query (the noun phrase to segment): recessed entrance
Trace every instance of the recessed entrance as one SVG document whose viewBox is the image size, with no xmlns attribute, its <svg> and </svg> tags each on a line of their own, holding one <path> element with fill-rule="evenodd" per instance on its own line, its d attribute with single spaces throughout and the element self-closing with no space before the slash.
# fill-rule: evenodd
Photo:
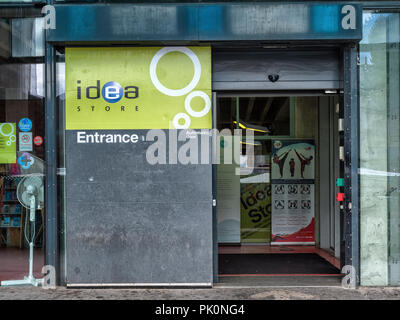
<svg viewBox="0 0 400 320">
<path fill-rule="evenodd" d="M 216 172 L 218 260 L 218 282 L 226 284 L 245 283 L 259 285 L 291 285 L 290 280 L 298 285 L 340 285 L 341 280 L 340 267 L 343 228 L 340 216 L 340 202 L 336 199 L 341 190 L 337 179 L 344 175 L 340 159 L 339 148 L 342 133 L 339 127 L 340 96 L 321 93 L 308 94 L 294 93 L 243 93 L 216 94 L 216 127 L 219 131 L 241 129 L 240 143 L 235 143 L 235 137 L 221 139 L 220 160 Z M 224 161 L 231 151 L 231 163 Z M 252 136 L 245 136 L 246 131 L 251 131 Z M 231 142 L 232 148 L 226 151 Z"/>
</svg>

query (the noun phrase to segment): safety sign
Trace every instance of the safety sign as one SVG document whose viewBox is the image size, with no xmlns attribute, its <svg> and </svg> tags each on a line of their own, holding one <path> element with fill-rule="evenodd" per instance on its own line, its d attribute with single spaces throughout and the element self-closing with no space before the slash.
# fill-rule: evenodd
<svg viewBox="0 0 400 320">
<path fill-rule="evenodd" d="M 36 136 L 35 138 L 34 136 L 33 143 L 37 146 L 38 146 L 42 145 L 43 141 L 43 138 L 40 136 Z"/>
<path fill-rule="evenodd" d="M 19 135 L 19 151 L 32 151 L 32 132 L 20 132 Z"/>
</svg>

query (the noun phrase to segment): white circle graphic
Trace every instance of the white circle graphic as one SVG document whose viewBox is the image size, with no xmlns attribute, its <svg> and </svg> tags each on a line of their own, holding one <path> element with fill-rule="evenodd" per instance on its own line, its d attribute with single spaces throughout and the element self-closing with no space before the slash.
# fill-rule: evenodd
<svg viewBox="0 0 400 320">
<path fill-rule="evenodd" d="M 0 134 L 1 134 L 6 137 L 9 136 L 11 136 L 14 132 L 14 128 L 12 124 L 10 123 L 2 123 L 4 124 L 0 124 Z M 3 131 L 3 126 L 4 126 L 7 125 L 11 126 L 11 132 L 7 134 L 6 135 Z"/>
<path fill-rule="evenodd" d="M 9 141 L 14 142 L 16 141 L 16 136 L 15 135 L 11 135 L 9 139 Z"/>
<path fill-rule="evenodd" d="M 173 126 L 177 129 L 188 129 L 190 125 L 191 121 L 190 117 L 187 114 L 183 113 L 179 113 L 175 115 L 173 121 Z M 184 118 L 185 122 L 183 125 L 179 124 L 179 120 Z"/>
<path fill-rule="evenodd" d="M 201 66 L 200 62 L 198 58 L 194 52 L 188 48 L 184 47 L 164 47 L 157 52 L 154 56 L 151 62 L 150 67 L 150 76 L 153 83 L 156 88 L 161 92 L 167 95 L 172 96 L 181 96 L 186 94 L 193 90 L 199 82 L 201 74 Z M 185 87 L 181 89 L 170 89 L 161 84 L 157 76 L 156 71 L 157 65 L 159 61 L 163 56 L 170 52 L 180 52 L 188 56 L 192 61 L 194 65 L 194 74 L 193 78 L 189 84 Z"/>
<path fill-rule="evenodd" d="M 206 115 L 208 113 L 211 108 L 211 101 L 208 95 L 205 93 L 201 91 L 193 91 L 186 97 L 185 102 L 185 108 L 188 114 L 194 117 L 202 117 Z M 195 97 L 199 97 L 203 99 L 205 103 L 205 104 L 204 108 L 200 111 L 194 111 L 191 106 L 191 100 Z"/>
</svg>

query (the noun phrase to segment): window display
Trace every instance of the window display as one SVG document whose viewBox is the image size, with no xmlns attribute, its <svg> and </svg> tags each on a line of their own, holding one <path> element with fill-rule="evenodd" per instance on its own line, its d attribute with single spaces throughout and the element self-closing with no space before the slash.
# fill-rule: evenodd
<svg viewBox="0 0 400 320">
<path fill-rule="evenodd" d="M 44 128 L 45 121 L 44 110 L 44 43 L 43 31 L 40 27 L 41 18 L 4 18 L 0 17 L 0 41 L 3 45 L 0 51 L 0 260 L 7 259 L 6 263 L 0 264 L 0 281 L 20 279 L 27 275 L 27 271 L 29 264 L 29 256 L 35 254 L 35 262 L 32 272 L 39 273 L 43 265 L 44 247 L 45 214 L 44 209 L 44 162 L 45 156 L 43 139 L 45 135 Z M 29 251 L 29 242 L 35 250 Z"/>
</svg>

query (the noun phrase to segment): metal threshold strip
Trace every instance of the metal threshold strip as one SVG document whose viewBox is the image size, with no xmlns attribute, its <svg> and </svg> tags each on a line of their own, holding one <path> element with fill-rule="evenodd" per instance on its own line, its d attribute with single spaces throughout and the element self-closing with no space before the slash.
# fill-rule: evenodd
<svg viewBox="0 0 400 320">
<path fill-rule="evenodd" d="M 211 283 L 76 283 L 72 284 L 70 283 L 65 286 L 68 288 L 76 288 L 74 289 L 81 288 L 210 288 L 214 285 L 210 282 Z"/>
<path fill-rule="evenodd" d="M 220 274 L 217 276 L 222 277 L 342 277 L 345 275 L 343 274 Z"/>
<path fill-rule="evenodd" d="M 307 274 L 301 275 L 303 274 L 265 275 L 259 275 L 220 275 L 218 283 L 214 283 L 214 288 L 250 288 L 254 289 L 259 288 L 272 288 L 276 287 L 283 288 L 293 288 L 316 287 L 324 287 L 328 288 L 337 287 L 342 287 L 342 274 Z"/>
</svg>

